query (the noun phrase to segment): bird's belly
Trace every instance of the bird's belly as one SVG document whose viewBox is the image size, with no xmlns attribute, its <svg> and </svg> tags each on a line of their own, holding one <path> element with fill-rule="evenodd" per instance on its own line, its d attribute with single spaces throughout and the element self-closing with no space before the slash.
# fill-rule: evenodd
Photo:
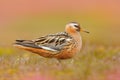
<svg viewBox="0 0 120 80">
<path fill-rule="evenodd" d="M 77 49 L 73 49 L 69 50 L 64 50 L 59 53 L 57 55 L 53 56 L 58 59 L 68 59 L 73 57 L 78 51 Z"/>
</svg>

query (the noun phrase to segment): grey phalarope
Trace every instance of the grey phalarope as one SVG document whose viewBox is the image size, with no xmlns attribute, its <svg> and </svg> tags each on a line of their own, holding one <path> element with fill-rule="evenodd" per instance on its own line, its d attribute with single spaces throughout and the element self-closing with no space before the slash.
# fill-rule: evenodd
<svg viewBox="0 0 120 80">
<path fill-rule="evenodd" d="M 82 41 L 81 37 L 80 32 L 83 31 L 87 33 L 90 33 L 87 31 L 82 30 L 79 24 L 75 22 L 70 22 L 72 23 L 67 24 L 65 28 L 65 32 L 55 33 L 57 34 L 51 34 L 44 36 L 41 37 L 34 40 L 16 40 L 15 46 L 22 49 L 32 52 L 44 57 L 49 58 L 65 59 L 72 58 L 75 54 L 79 52 L 82 46 Z"/>
</svg>

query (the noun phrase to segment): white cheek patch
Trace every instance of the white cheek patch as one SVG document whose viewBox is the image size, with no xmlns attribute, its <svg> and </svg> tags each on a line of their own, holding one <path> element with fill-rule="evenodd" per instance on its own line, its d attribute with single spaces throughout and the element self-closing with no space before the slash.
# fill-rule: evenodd
<svg viewBox="0 0 120 80">
<path fill-rule="evenodd" d="M 78 24 L 74 23 L 70 23 L 69 25 L 75 29 L 77 29 L 75 26 L 75 25 L 78 26 Z"/>
<path fill-rule="evenodd" d="M 38 46 L 46 50 L 53 51 L 58 51 L 49 47 L 41 46 L 40 45 Z"/>
<path fill-rule="evenodd" d="M 79 24 L 71 23 L 70 22 L 70 26 L 78 25 Z"/>
<path fill-rule="evenodd" d="M 68 25 L 72 26 L 76 26 L 74 25 L 78 26 L 79 25 L 75 23 L 71 23 Z"/>
</svg>

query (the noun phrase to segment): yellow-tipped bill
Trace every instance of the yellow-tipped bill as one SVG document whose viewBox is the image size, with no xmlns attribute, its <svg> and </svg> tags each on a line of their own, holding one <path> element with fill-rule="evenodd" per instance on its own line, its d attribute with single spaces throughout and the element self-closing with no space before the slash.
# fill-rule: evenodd
<svg viewBox="0 0 120 80">
<path fill-rule="evenodd" d="M 88 33 L 89 33 L 91 32 L 81 29 L 80 30 L 80 31 Z"/>
</svg>

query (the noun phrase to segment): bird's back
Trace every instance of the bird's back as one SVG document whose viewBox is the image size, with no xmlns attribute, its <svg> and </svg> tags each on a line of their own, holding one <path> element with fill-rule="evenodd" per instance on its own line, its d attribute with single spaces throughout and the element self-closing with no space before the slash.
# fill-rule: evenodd
<svg viewBox="0 0 120 80">
<path fill-rule="evenodd" d="M 61 54 L 61 52 L 68 50 L 70 50 L 71 45 L 76 44 L 73 42 L 75 42 L 74 40 L 68 33 L 64 32 L 59 32 L 61 33 L 52 34 L 46 35 L 48 36 L 43 36 L 39 38 L 32 40 L 16 40 L 16 43 L 15 43 L 19 48 L 23 48 L 24 49 L 38 54 L 44 57 L 55 57 L 55 55 L 57 55 Z"/>
</svg>

